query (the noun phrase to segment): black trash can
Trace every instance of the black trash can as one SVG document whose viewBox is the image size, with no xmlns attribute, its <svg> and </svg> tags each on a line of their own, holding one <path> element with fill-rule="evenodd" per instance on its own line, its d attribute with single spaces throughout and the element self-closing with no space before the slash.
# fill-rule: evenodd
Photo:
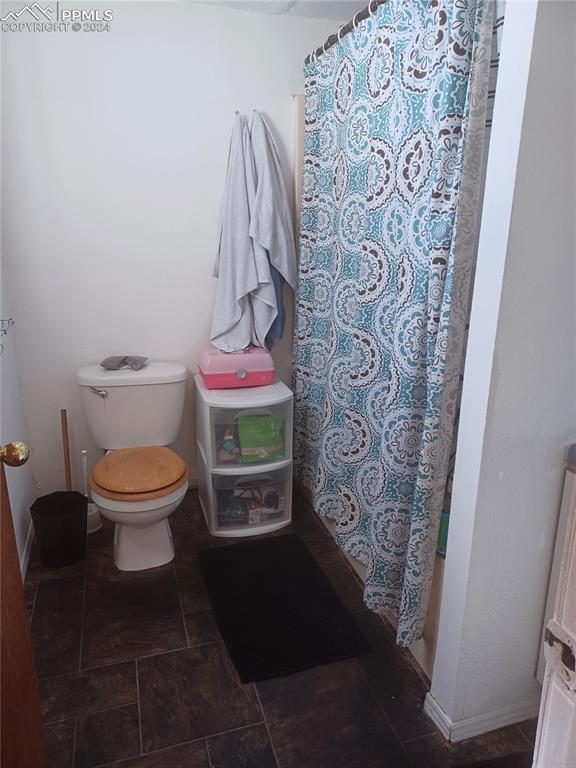
<svg viewBox="0 0 576 768">
<path fill-rule="evenodd" d="M 84 495 L 77 492 L 66 491 L 52 493 L 38 498 L 31 506 L 31 513 L 42 561 L 46 566 L 61 566 L 73 564 L 85 558 L 86 547 L 87 509 L 88 500 Z"/>
</svg>

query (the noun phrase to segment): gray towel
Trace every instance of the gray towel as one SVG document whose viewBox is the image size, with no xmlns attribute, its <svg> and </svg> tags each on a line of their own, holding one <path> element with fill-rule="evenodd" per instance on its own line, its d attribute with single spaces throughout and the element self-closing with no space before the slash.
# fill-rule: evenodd
<svg viewBox="0 0 576 768">
<path fill-rule="evenodd" d="M 296 256 L 293 223 L 276 143 L 261 113 L 255 110 L 252 115 L 250 127 L 250 138 L 255 165 L 257 182 L 256 195 L 250 222 L 250 233 L 255 243 L 266 250 L 271 264 L 294 290 L 296 283 Z"/>
<path fill-rule="evenodd" d="M 251 343 L 261 347 L 265 346 L 266 336 L 277 315 L 276 293 L 270 272 L 270 264 L 266 250 L 250 236 L 250 221 L 256 195 L 256 183 L 254 163 L 248 129 L 242 116 L 237 116 L 231 137 L 226 180 L 221 212 L 219 244 L 214 274 L 218 279 L 210 340 L 213 345 L 226 352 L 240 351 Z"/>
<path fill-rule="evenodd" d="M 100 365 L 107 370 L 117 370 L 128 367 L 134 370 L 139 370 L 145 366 L 148 359 L 147 357 L 135 356 L 110 356 L 101 361 Z"/>
<path fill-rule="evenodd" d="M 271 275 L 275 290 L 277 305 L 277 315 L 268 332 L 266 338 L 266 349 L 271 350 L 273 346 L 283 335 L 285 324 L 285 312 L 283 296 L 283 292 L 284 280 L 282 276 L 275 267 L 271 265 Z"/>
</svg>

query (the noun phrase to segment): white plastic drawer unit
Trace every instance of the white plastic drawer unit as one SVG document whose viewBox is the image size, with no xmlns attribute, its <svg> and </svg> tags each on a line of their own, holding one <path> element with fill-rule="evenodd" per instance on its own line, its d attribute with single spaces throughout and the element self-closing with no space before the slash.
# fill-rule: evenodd
<svg viewBox="0 0 576 768">
<path fill-rule="evenodd" d="M 292 484 L 292 393 L 281 381 L 266 386 L 232 390 L 206 390 L 200 377 L 195 376 L 198 486 L 199 497 L 210 533 L 215 536 L 236 537 L 256 535 L 276 530 L 291 523 Z"/>
<path fill-rule="evenodd" d="M 211 473 L 208 469 L 199 472 L 203 479 L 199 483 L 199 495 L 209 530 L 213 535 L 230 537 L 255 535 L 278 529 L 290 523 L 291 517 L 292 476 L 291 465 L 270 472 L 242 475 L 224 475 Z M 198 464 L 202 463 L 201 456 Z"/>
<path fill-rule="evenodd" d="M 292 393 L 281 381 L 268 386 L 231 390 L 206 390 L 200 377 L 195 377 L 197 397 L 196 410 L 197 440 L 210 469 L 228 469 L 235 472 L 245 470 L 256 465 L 272 465 L 292 459 Z"/>
</svg>

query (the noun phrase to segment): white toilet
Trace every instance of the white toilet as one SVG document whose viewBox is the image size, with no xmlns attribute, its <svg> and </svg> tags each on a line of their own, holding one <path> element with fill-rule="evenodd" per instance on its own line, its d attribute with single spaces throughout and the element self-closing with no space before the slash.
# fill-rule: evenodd
<svg viewBox="0 0 576 768">
<path fill-rule="evenodd" d="M 188 487 L 188 473 L 184 461 L 168 447 L 176 438 L 182 418 L 187 372 L 184 366 L 174 363 L 152 362 L 138 371 L 127 369 L 108 371 L 95 364 L 78 369 L 78 382 L 81 386 L 84 410 L 90 431 L 96 444 L 107 452 L 94 467 L 90 481 L 92 498 L 102 515 L 115 523 L 114 560 L 120 570 L 133 571 L 156 567 L 170 562 L 174 556 L 174 547 L 167 517 L 181 504 Z"/>
</svg>

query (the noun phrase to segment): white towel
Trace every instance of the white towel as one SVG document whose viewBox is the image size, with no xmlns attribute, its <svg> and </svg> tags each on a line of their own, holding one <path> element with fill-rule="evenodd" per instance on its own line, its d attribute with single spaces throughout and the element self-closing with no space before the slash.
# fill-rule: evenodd
<svg viewBox="0 0 576 768">
<path fill-rule="evenodd" d="M 276 143 L 262 115 L 255 110 L 252 115 L 250 130 L 250 136 L 255 164 L 257 181 L 255 202 L 250 222 L 250 233 L 254 241 L 267 251 L 270 262 L 294 290 L 296 283 L 296 257 L 293 224 Z"/>
<path fill-rule="evenodd" d="M 218 278 L 216 297 L 210 340 L 217 347 L 227 352 L 238 351 L 252 343 L 264 347 L 266 336 L 277 314 L 276 295 L 270 272 L 268 255 L 262 246 L 254 242 L 250 235 L 250 225 L 256 197 L 256 183 L 254 162 L 248 129 L 242 116 L 237 116 L 231 138 L 225 187 L 221 211 L 219 245 L 213 274 Z"/>
</svg>

